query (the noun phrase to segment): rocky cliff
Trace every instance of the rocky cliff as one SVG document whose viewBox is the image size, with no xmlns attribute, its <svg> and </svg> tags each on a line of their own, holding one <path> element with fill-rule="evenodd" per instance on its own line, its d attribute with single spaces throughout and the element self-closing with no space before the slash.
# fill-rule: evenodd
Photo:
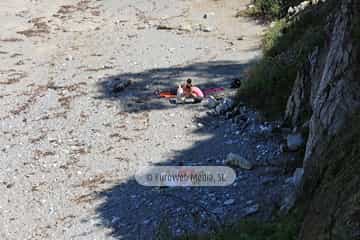
<svg viewBox="0 0 360 240">
<path fill-rule="evenodd" d="M 299 202 L 306 206 L 305 217 L 299 239 L 360 239 L 360 116 L 360 69 L 359 38 L 360 0 L 329 1 L 325 4 L 333 4 L 333 11 L 327 15 L 327 31 L 326 41 L 323 46 L 315 48 L 309 56 L 307 62 L 299 72 L 287 105 L 286 118 L 293 126 L 307 128 L 307 142 L 303 164 L 304 172 L 302 191 Z"/>
</svg>

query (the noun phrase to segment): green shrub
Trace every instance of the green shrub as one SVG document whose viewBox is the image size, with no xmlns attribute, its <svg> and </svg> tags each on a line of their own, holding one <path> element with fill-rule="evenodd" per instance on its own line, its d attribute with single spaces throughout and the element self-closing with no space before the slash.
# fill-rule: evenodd
<svg viewBox="0 0 360 240">
<path fill-rule="evenodd" d="M 287 100 L 291 93 L 292 87 L 297 75 L 297 71 L 304 66 L 310 53 L 317 47 L 321 48 L 325 41 L 325 30 L 326 18 L 334 7 L 331 3 L 324 5 L 312 6 L 307 9 L 298 16 L 292 19 L 283 19 L 279 20 L 268 30 L 263 39 L 262 45 L 264 57 L 256 64 L 251 68 L 239 92 L 239 99 L 244 100 L 263 111 L 269 116 L 277 117 L 281 116 L 286 107 Z"/>
<path fill-rule="evenodd" d="M 273 18 L 280 17 L 281 9 L 281 1 L 279 0 L 255 0 L 254 3 L 255 9 L 256 9 L 263 15 Z"/>
<path fill-rule="evenodd" d="M 326 17 L 329 13 L 326 7 L 314 6 L 304 11 L 300 16 L 290 20 L 282 19 L 276 22 L 275 26 L 268 31 L 263 40 L 263 48 L 265 55 L 271 56 L 275 56 L 290 50 L 300 52 L 304 50 L 308 53 L 313 50 L 315 44 L 321 46 L 324 39 L 325 33 Z"/>
<path fill-rule="evenodd" d="M 280 113 L 283 111 L 283 107 L 286 102 L 294 82 L 290 80 L 296 76 L 296 66 L 287 63 L 276 57 L 274 58 L 266 57 L 254 65 L 250 71 L 249 74 L 248 80 L 244 81 L 242 87 L 239 91 L 240 98 L 248 101 L 255 107 L 259 108 L 266 113 L 273 114 Z"/>
<path fill-rule="evenodd" d="M 302 1 L 300 0 L 253 0 L 253 3 L 254 7 L 247 10 L 247 15 L 257 17 L 264 17 L 270 20 L 283 17 L 286 15 L 287 11 L 290 6 L 294 6 L 300 3 Z"/>
<path fill-rule="evenodd" d="M 285 19 L 284 19 L 277 21 L 273 27 L 269 29 L 269 30 L 265 35 L 262 41 L 263 52 L 268 55 L 273 56 L 277 55 L 275 54 L 269 54 L 273 51 L 280 46 L 284 46 L 283 44 L 279 44 L 279 41 L 283 39 L 283 30 L 287 27 L 287 23 Z M 289 46 L 289 44 L 286 45 Z"/>
</svg>

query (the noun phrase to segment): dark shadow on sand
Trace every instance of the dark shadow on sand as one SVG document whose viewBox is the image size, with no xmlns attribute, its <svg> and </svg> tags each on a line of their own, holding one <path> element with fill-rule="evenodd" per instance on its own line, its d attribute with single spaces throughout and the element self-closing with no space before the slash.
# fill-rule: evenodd
<svg viewBox="0 0 360 240">
<path fill-rule="evenodd" d="M 242 77 L 243 70 L 250 64 L 230 61 L 215 61 L 211 62 L 196 63 L 184 66 L 177 66 L 165 68 L 152 69 L 137 73 L 126 73 L 110 76 L 102 79 L 98 85 L 101 95 L 97 98 L 110 99 L 119 103 L 123 111 L 130 112 L 137 112 L 147 110 L 165 109 L 173 106 L 166 100 L 157 98 L 154 93 L 155 91 L 176 90 L 176 86 L 184 81 L 188 78 L 192 78 L 196 85 L 203 89 L 217 87 L 222 87 L 229 88 L 233 79 Z M 130 81 L 133 83 L 122 91 L 113 91 L 115 86 L 120 83 Z"/>
<path fill-rule="evenodd" d="M 141 186 L 132 178 L 96 195 L 104 201 L 96 210 L 102 226 L 111 229 L 111 236 L 120 239 L 171 239 L 168 233 L 177 234 L 183 234 L 188 232 L 211 231 L 221 224 L 234 222 L 244 217 L 255 213 L 260 218 L 265 219 L 269 218 L 280 197 L 286 176 L 278 173 L 276 168 L 270 171 L 264 165 L 268 160 L 274 161 L 283 157 L 277 152 L 280 141 L 279 136 L 264 136 L 259 129 L 248 128 L 244 129 L 228 120 L 222 118 L 205 115 L 196 120 L 204 125 L 193 130 L 197 134 L 209 134 L 211 138 L 197 142 L 188 149 L 178 152 L 170 159 L 165 159 L 160 165 L 223 165 L 222 161 L 228 152 L 235 152 L 252 161 L 256 167 L 250 171 L 237 169 L 237 179 L 235 184 L 227 187 L 172 187 L 162 188 Z M 199 82 L 201 87 L 228 87 L 232 79 L 241 75 L 247 64 L 223 62 L 196 63 L 192 65 L 149 70 L 139 73 L 127 73 L 107 78 L 100 85 L 103 98 L 119 101 L 120 104 L 129 104 L 132 98 L 137 98 L 139 102 L 126 107 L 124 111 L 132 112 L 165 109 L 171 107 L 186 107 L 173 105 L 162 99 L 156 99 L 152 92 L 156 89 L 166 89 L 173 88 L 180 82 L 189 77 Z M 113 81 L 123 81 L 131 79 L 134 83 L 122 92 L 116 94 L 111 92 L 109 88 Z M 249 213 L 249 209 L 259 207 L 254 213 Z M 235 141 L 231 144 L 225 143 L 230 139 Z M 147 100 L 143 104 L 142 99 Z"/>
</svg>

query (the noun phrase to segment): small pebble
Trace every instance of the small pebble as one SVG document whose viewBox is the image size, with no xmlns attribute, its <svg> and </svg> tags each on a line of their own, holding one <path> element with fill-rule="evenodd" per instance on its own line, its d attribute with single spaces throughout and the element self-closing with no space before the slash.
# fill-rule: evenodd
<svg viewBox="0 0 360 240">
<path fill-rule="evenodd" d="M 230 200 L 226 200 L 224 203 L 224 205 L 231 205 L 236 201 L 233 199 L 228 199 Z"/>
</svg>

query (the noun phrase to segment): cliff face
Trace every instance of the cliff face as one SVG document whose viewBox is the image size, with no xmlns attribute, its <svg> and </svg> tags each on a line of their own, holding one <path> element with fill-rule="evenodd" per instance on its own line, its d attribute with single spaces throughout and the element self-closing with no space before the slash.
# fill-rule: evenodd
<svg viewBox="0 0 360 240">
<path fill-rule="evenodd" d="M 295 126 L 300 126 L 308 122 L 308 136 L 304 161 L 304 173 L 302 194 L 301 199 L 306 202 L 307 208 L 302 230 L 299 239 L 360 239 L 360 122 L 360 75 L 359 46 L 360 40 L 355 32 L 359 31 L 360 5 L 359 0 L 329 1 L 325 4 L 334 4 L 334 12 L 324 17 L 328 17 L 328 34 L 326 44 L 321 48 L 316 48 L 308 58 L 308 62 L 299 73 L 287 106 L 285 118 Z"/>
</svg>

